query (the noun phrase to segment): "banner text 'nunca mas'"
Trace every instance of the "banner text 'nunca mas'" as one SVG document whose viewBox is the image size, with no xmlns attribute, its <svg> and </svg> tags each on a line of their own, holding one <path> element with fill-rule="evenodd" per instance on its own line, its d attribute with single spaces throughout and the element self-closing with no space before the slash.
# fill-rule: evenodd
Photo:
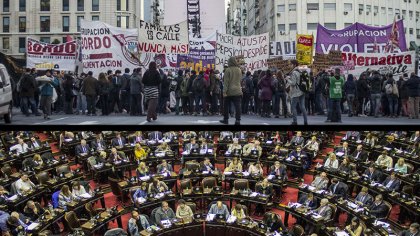
<svg viewBox="0 0 420 236">
<path fill-rule="evenodd" d="M 263 34 L 259 35 L 247 36 L 235 36 L 226 34 L 222 34 L 217 32 L 216 37 L 216 59 L 215 61 L 216 67 L 219 71 L 223 71 L 224 66 L 227 66 L 227 62 L 230 57 L 236 56 L 243 56 L 245 65 L 247 71 L 251 71 L 267 69 L 267 60 L 269 57 L 269 38 L 268 33 Z"/>
</svg>

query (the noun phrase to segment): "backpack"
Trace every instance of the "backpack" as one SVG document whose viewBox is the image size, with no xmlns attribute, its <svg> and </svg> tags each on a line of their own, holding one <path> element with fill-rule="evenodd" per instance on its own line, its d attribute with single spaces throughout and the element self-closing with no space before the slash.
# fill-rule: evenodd
<svg viewBox="0 0 420 236">
<path fill-rule="evenodd" d="M 301 77 L 300 76 L 300 81 L 298 85 L 298 87 L 303 93 L 307 93 L 308 89 L 307 91 L 307 81 Z"/>
<path fill-rule="evenodd" d="M 391 84 L 387 84 L 385 87 L 385 93 L 388 94 L 392 94 L 393 92 L 393 85 Z"/>
</svg>

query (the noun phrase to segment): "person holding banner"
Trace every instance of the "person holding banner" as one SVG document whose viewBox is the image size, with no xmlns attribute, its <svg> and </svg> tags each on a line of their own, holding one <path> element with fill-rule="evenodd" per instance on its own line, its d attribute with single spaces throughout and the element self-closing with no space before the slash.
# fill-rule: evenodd
<svg viewBox="0 0 420 236">
<path fill-rule="evenodd" d="M 230 57 L 228 61 L 228 68 L 224 71 L 223 96 L 224 100 L 223 111 L 223 115 L 224 117 L 222 121 L 221 119 L 219 123 L 228 124 L 229 116 L 229 108 L 232 101 L 235 108 L 235 116 L 236 118 L 235 125 L 240 125 L 241 115 L 241 103 L 242 91 L 241 86 L 242 72 L 235 57 Z"/>
<path fill-rule="evenodd" d="M 161 83 L 161 77 L 159 72 L 157 69 L 157 65 L 155 61 L 149 63 L 149 67 L 146 71 L 143 76 L 144 93 L 146 102 L 148 107 L 147 110 L 147 121 L 150 122 L 153 120 L 157 120 L 157 109 L 159 93 L 159 87 Z"/>
<path fill-rule="evenodd" d="M 304 118 L 304 125 L 308 125 L 307 118 L 307 112 L 305 106 L 305 94 L 300 88 L 302 83 L 301 82 L 301 74 L 298 68 L 298 64 L 296 60 L 292 60 L 291 62 L 293 65 L 295 69 L 292 71 L 290 76 L 287 80 L 290 85 L 290 86 L 291 108 L 293 117 L 293 121 L 290 125 L 297 125 L 297 108 L 298 104 L 299 106 Z"/>
</svg>

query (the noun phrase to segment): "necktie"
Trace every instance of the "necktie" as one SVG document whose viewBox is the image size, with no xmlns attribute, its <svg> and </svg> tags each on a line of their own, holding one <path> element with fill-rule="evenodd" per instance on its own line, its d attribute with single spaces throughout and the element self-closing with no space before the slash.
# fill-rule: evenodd
<svg viewBox="0 0 420 236">
<path fill-rule="evenodd" d="M 390 188 L 393 182 L 393 180 L 390 180 L 386 186 L 388 188 Z"/>
<path fill-rule="evenodd" d="M 363 203 L 366 196 L 367 195 L 363 195 L 361 199 L 362 204 Z"/>
<path fill-rule="evenodd" d="M 276 175 L 280 175 L 280 170 L 278 169 L 276 169 Z"/>
<path fill-rule="evenodd" d="M 120 146 L 122 146 L 122 142 L 121 138 L 118 139 L 119 145 Z"/>
<path fill-rule="evenodd" d="M 102 142 L 98 141 L 98 148 L 101 149 L 102 147 L 101 143 Z"/>
<path fill-rule="evenodd" d="M 334 187 L 333 190 L 334 195 L 335 194 L 337 186 L 338 186 L 338 182 Z"/>
<path fill-rule="evenodd" d="M 21 146 L 22 152 L 24 152 L 24 145 L 22 143 Z"/>
<path fill-rule="evenodd" d="M 156 132 L 155 134 L 155 139 L 157 140 L 158 139 L 157 134 Z"/>
<path fill-rule="evenodd" d="M 83 150 L 83 153 L 86 153 L 86 149 L 85 146 L 82 146 Z"/>
<path fill-rule="evenodd" d="M 39 146 L 37 142 L 35 140 L 34 145 L 37 149 Z"/>
<path fill-rule="evenodd" d="M 359 150 L 356 156 L 356 158 L 357 160 L 360 154 L 360 151 Z"/>
</svg>

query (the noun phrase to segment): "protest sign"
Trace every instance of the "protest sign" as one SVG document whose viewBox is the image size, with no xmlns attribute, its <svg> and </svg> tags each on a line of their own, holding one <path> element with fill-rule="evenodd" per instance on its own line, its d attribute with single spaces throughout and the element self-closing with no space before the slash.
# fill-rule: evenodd
<svg viewBox="0 0 420 236">
<path fill-rule="evenodd" d="M 317 53 L 315 54 L 313 63 L 310 66 L 311 69 L 315 74 L 323 70 L 329 70 L 333 68 L 339 67 L 343 67 L 342 54 L 340 51 L 336 51 L 332 50 L 327 54 L 323 54 Z"/>
<path fill-rule="evenodd" d="M 216 67 L 219 71 L 223 71 L 224 66 L 228 64 L 228 59 L 231 57 L 235 57 L 240 55 L 244 56 L 245 68 L 247 71 L 251 71 L 267 69 L 267 60 L 269 56 L 269 38 L 268 33 L 263 34 L 259 35 L 247 36 L 235 36 L 216 32 L 216 54 L 215 63 Z"/>
<path fill-rule="evenodd" d="M 269 69 L 275 69 L 280 70 L 284 73 L 282 74 L 288 74 L 294 69 L 294 65 L 292 64 L 290 59 L 288 60 L 283 60 L 282 56 L 277 58 L 271 58 L 267 60 L 267 64 Z"/>
<path fill-rule="evenodd" d="M 346 52 L 371 53 L 375 52 L 375 47 L 379 47 L 379 51 L 382 52 L 388 41 L 392 30 L 392 24 L 382 27 L 378 27 L 370 26 L 359 23 L 356 23 L 341 30 L 332 30 L 326 28 L 320 24 L 318 24 L 317 32 L 316 51 L 318 53 L 327 53 L 331 50 L 338 50 Z M 396 23 L 398 30 L 399 39 L 398 46 L 394 49 L 399 52 L 403 51 L 407 51 L 407 48 L 404 30 L 404 25 L 402 19 Z"/>
<path fill-rule="evenodd" d="M 188 54 L 189 50 L 188 45 L 189 40 L 188 29 L 188 25 L 187 21 L 172 25 L 156 25 L 140 20 L 139 28 L 138 33 L 138 40 L 139 42 L 138 47 L 140 52 L 162 54 Z"/>
<path fill-rule="evenodd" d="M 281 56 L 284 59 L 295 59 L 296 57 L 296 41 L 275 41 L 269 43 L 269 52 L 270 58 L 279 57 Z"/>
<path fill-rule="evenodd" d="M 177 64 L 179 68 L 185 68 L 192 69 L 198 71 L 206 70 L 207 68 L 211 69 L 215 69 L 215 47 L 216 41 L 209 41 L 197 39 L 192 39 L 189 43 L 189 55 L 178 55 L 178 60 Z"/>
<path fill-rule="evenodd" d="M 125 68 L 133 69 L 141 66 L 140 56 L 137 52 L 137 37 L 138 33 L 137 29 L 124 29 L 112 26 L 99 21 L 89 21 L 81 20 L 81 46 L 83 70 L 85 72 L 92 71 L 96 75 L 109 69 L 114 70 L 118 69 L 122 70 Z"/>
<path fill-rule="evenodd" d="M 296 58 L 298 62 L 299 65 L 308 65 L 312 63 L 312 58 L 313 44 L 314 38 L 313 40 L 313 35 L 305 35 L 297 34 L 297 51 Z"/>
<path fill-rule="evenodd" d="M 31 38 L 27 38 L 26 52 L 27 54 L 27 68 L 35 68 L 38 70 L 44 70 L 51 69 L 65 71 L 74 71 L 76 66 L 76 58 L 78 53 L 76 41 L 73 41 L 60 44 L 54 44 L 44 43 L 37 40 Z"/>
</svg>

